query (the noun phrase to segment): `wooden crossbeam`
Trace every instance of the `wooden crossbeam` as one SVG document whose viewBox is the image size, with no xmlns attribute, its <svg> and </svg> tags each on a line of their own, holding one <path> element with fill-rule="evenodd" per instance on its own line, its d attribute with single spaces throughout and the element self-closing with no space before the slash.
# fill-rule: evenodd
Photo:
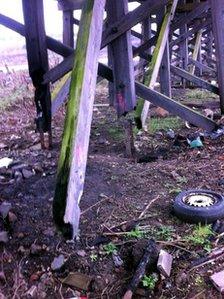
<svg viewBox="0 0 224 299">
<path fill-rule="evenodd" d="M 201 88 L 205 89 L 219 95 L 219 88 L 216 86 L 194 75 L 193 75 L 186 71 L 182 69 L 175 66 L 171 65 L 171 72 L 176 75 L 181 77 L 193 83 L 197 86 Z"/>
<path fill-rule="evenodd" d="M 197 5 L 195 9 L 189 13 L 184 16 L 182 15 L 178 20 L 173 22 L 170 28 L 171 31 L 174 31 L 182 26 L 186 24 L 188 24 L 197 17 L 206 11 L 210 8 L 210 4 L 209 1 L 205 1 L 207 2 L 203 2 Z"/>
<path fill-rule="evenodd" d="M 209 18 L 207 19 L 203 22 L 195 26 L 191 29 L 186 32 L 170 42 L 170 47 L 172 47 L 182 42 L 186 39 L 199 31 L 199 30 L 204 29 L 210 25 L 211 23 L 211 19 Z"/>
<path fill-rule="evenodd" d="M 213 131 L 216 127 L 216 123 L 210 119 L 205 117 L 204 116 L 189 108 L 156 91 L 146 87 L 146 86 L 140 83 L 136 83 L 136 92 L 139 97 L 143 98 L 147 101 L 170 112 L 171 114 L 176 115 L 189 122 L 208 131 Z"/>
<path fill-rule="evenodd" d="M 100 50 L 101 37 L 103 24 L 103 19 L 105 0 L 91 1 L 93 0 L 86 0 L 82 10 L 82 13 L 77 41 L 76 54 L 71 80 L 69 98 L 66 115 L 60 155 L 58 164 L 58 168 L 56 186 L 53 204 L 53 214 L 54 220 L 59 229 L 69 238 L 74 238 L 78 233 L 78 229 L 80 213 L 79 203 L 83 192 L 85 174 L 92 116 L 94 98 L 97 74 L 98 59 Z"/>
<path fill-rule="evenodd" d="M 137 24 L 143 20 L 148 16 L 154 11 L 158 9 L 160 7 L 167 4 L 168 0 L 147 0 L 134 10 L 128 13 L 119 20 L 106 29 L 103 33 L 102 42 L 102 48 L 104 47 L 113 40 L 130 29 Z"/>
<path fill-rule="evenodd" d="M 204 71 L 212 73 L 216 73 L 216 70 L 215 69 L 204 64 L 198 61 L 194 60 L 190 57 L 189 58 L 189 64 L 194 64 L 196 67 L 204 69 Z"/>
</svg>

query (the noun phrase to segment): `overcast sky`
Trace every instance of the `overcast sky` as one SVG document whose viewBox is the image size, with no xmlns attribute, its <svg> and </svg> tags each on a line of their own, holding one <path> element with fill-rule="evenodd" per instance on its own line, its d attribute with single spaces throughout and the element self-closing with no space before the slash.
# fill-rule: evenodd
<svg viewBox="0 0 224 299">
<path fill-rule="evenodd" d="M 46 31 L 47 34 L 58 38 L 62 35 L 62 13 L 58 10 L 57 5 L 57 0 L 44 0 L 45 25 Z M 23 23 L 22 4 L 22 0 L 0 0 L 0 13 L 10 17 L 22 23 Z M 0 48 L 3 49 L 12 46 L 17 42 L 19 46 L 24 43 L 24 38 L 20 36 L 16 33 L 10 30 L 5 27 L 0 25 Z M 134 9 L 136 6 L 136 4 L 132 3 L 130 9 Z M 80 12 L 81 11 L 77 11 L 75 17 L 79 18 Z M 74 26 L 75 32 L 78 26 Z"/>
</svg>

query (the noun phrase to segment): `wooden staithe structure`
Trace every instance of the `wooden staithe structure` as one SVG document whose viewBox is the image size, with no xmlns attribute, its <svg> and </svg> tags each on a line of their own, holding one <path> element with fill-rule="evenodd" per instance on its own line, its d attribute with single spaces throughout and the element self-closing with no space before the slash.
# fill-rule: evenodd
<svg viewBox="0 0 224 299">
<path fill-rule="evenodd" d="M 110 104 L 116 108 L 118 117 L 124 116 L 135 109 L 135 115 L 136 125 L 140 128 L 145 126 L 150 107 L 150 103 L 163 108 L 187 121 L 208 131 L 212 131 L 217 127 L 215 122 L 172 99 L 171 86 L 175 84 L 183 88 L 187 85 L 196 86 L 220 95 L 220 112 L 224 114 L 224 0 L 137 0 L 139 6 L 132 11 L 128 11 L 128 0 L 58 0 L 58 6 L 63 14 L 63 42 L 58 41 L 46 35 L 44 23 L 43 0 L 21 0 L 23 5 L 24 19 L 24 25 L 10 18 L 0 14 L 0 23 L 26 38 L 26 42 L 29 71 L 35 90 L 34 96 L 37 110 L 36 124 L 41 136 L 42 143 L 44 147 L 44 132 L 48 132 L 49 138 L 49 145 L 51 145 L 51 118 L 66 99 L 69 92 L 69 98 L 63 136 L 53 208 L 55 222 L 62 231 L 70 237 L 77 235 L 80 214 L 79 202 L 82 195 L 84 182 L 96 82 L 104 78 L 109 81 L 109 88 Z M 63 57 L 63 61 L 52 69 L 48 68 L 48 57 L 47 48 Z M 50 84 L 62 78 L 61 88 L 52 102 L 50 93 Z M 100 50 L 107 47 L 108 59 L 108 66 L 98 62 Z M 82 9 L 81 21 L 74 18 L 74 11 Z M 79 26 L 79 31 L 76 42 L 74 38 L 73 26 Z M 137 32 L 134 28 L 136 24 L 141 24 L 142 32 Z M 160 83 L 160 92 L 154 90 L 156 82 Z M 65 77 L 72 70 L 72 74 Z M 139 57 L 136 63 L 135 57 Z"/>
</svg>

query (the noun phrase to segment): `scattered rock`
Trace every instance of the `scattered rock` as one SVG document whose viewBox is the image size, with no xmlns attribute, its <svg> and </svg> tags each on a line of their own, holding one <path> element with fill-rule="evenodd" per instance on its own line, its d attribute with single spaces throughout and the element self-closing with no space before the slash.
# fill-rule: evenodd
<svg viewBox="0 0 224 299">
<path fill-rule="evenodd" d="M 37 286 L 33 285 L 33 287 L 32 285 L 28 291 L 27 290 L 27 295 L 31 297 L 32 298 L 36 298 L 37 294 Z"/>
<path fill-rule="evenodd" d="M 53 262 L 51 264 L 51 269 L 54 271 L 60 270 L 64 265 L 65 261 L 64 255 L 60 254 L 62 255 L 57 256 L 59 257 L 54 258 Z"/>
<path fill-rule="evenodd" d="M 37 255 L 41 253 L 42 249 L 42 247 L 40 245 L 32 244 L 30 248 L 30 253 L 33 255 Z"/>
<path fill-rule="evenodd" d="M 71 272 L 66 278 L 62 280 L 62 283 L 85 291 L 89 291 L 88 290 L 93 279 L 89 276 L 78 272 Z"/>
<path fill-rule="evenodd" d="M 86 252 L 83 250 L 78 250 L 76 251 L 77 255 L 78 255 L 82 257 L 85 257 L 86 256 Z"/>
<path fill-rule="evenodd" d="M 9 211 L 8 216 L 9 222 L 12 223 L 16 222 L 17 221 L 17 217 L 14 213 Z"/>
<path fill-rule="evenodd" d="M 40 163 L 37 163 L 33 165 L 33 170 L 37 173 L 43 173 L 44 170 L 43 169 Z"/>
<path fill-rule="evenodd" d="M 14 175 L 14 179 L 15 178 L 17 182 L 21 180 L 23 177 L 21 172 L 19 171 L 15 171 Z"/>
<path fill-rule="evenodd" d="M 53 229 L 55 228 L 49 227 L 42 233 L 47 236 L 52 237 L 55 235 L 55 230 Z"/>
<path fill-rule="evenodd" d="M 0 149 L 4 149 L 8 147 L 7 146 L 6 144 L 1 142 L 0 145 Z"/>
<path fill-rule="evenodd" d="M 20 171 L 24 169 L 27 169 L 29 166 L 27 164 L 20 162 L 13 162 L 12 164 L 11 162 L 10 168 L 15 171 Z"/>
<path fill-rule="evenodd" d="M 5 231 L 1 231 L 0 234 L 0 242 L 5 243 L 7 243 L 9 239 L 8 238 L 8 233 Z"/>
<path fill-rule="evenodd" d="M 119 267 L 123 266 L 124 262 L 123 261 L 119 255 L 113 253 L 112 255 L 113 261 L 115 265 L 115 267 Z"/>
<path fill-rule="evenodd" d="M 19 253 L 23 254 L 27 251 L 24 247 L 24 246 L 21 245 L 21 247 L 20 245 L 17 251 Z"/>
<path fill-rule="evenodd" d="M 27 179 L 33 176 L 35 174 L 31 171 L 26 169 L 22 169 L 22 174 L 25 179 Z"/>
<path fill-rule="evenodd" d="M 210 277 L 210 278 L 212 282 L 216 288 L 220 293 L 224 293 L 224 270 L 216 273 L 215 273 L 211 276 Z"/>
<path fill-rule="evenodd" d="M 160 250 L 158 261 L 157 263 L 157 267 L 161 274 L 166 277 L 170 277 L 171 270 L 172 266 L 173 259 L 172 255 L 168 253 L 168 252 L 164 250 Z"/>
<path fill-rule="evenodd" d="M 166 110 L 160 107 L 157 107 L 155 110 L 155 115 L 161 117 L 165 117 L 169 116 L 169 112 Z"/>
<path fill-rule="evenodd" d="M 11 208 L 11 203 L 5 202 L 4 202 L 0 205 L 0 213 L 2 216 L 4 220 L 8 215 Z"/>
</svg>

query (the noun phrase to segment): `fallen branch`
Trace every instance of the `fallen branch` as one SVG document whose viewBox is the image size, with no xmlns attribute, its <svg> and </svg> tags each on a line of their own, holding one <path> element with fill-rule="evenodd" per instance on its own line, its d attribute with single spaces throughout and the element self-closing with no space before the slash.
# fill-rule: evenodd
<svg viewBox="0 0 224 299">
<path fill-rule="evenodd" d="M 145 214 L 148 210 L 151 205 L 159 198 L 159 195 L 156 197 L 148 203 L 148 204 L 145 208 L 141 213 L 138 218 L 141 219 Z"/>
<path fill-rule="evenodd" d="M 96 206 L 100 204 L 110 198 L 105 195 L 102 195 L 105 197 L 103 199 L 97 202 L 91 206 L 89 207 L 85 210 L 81 212 L 81 215 L 85 214 L 87 212 Z"/>
<path fill-rule="evenodd" d="M 152 265 L 157 261 L 159 253 L 159 250 L 154 240 L 150 239 L 147 245 L 145 252 L 142 257 L 139 264 L 131 281 L 123 298 L 124 299 L 131 299 L 133 295 L 133 293 L 137 287 L 145 273 L 146 269 L 147 266 Z"/>
</svg>

